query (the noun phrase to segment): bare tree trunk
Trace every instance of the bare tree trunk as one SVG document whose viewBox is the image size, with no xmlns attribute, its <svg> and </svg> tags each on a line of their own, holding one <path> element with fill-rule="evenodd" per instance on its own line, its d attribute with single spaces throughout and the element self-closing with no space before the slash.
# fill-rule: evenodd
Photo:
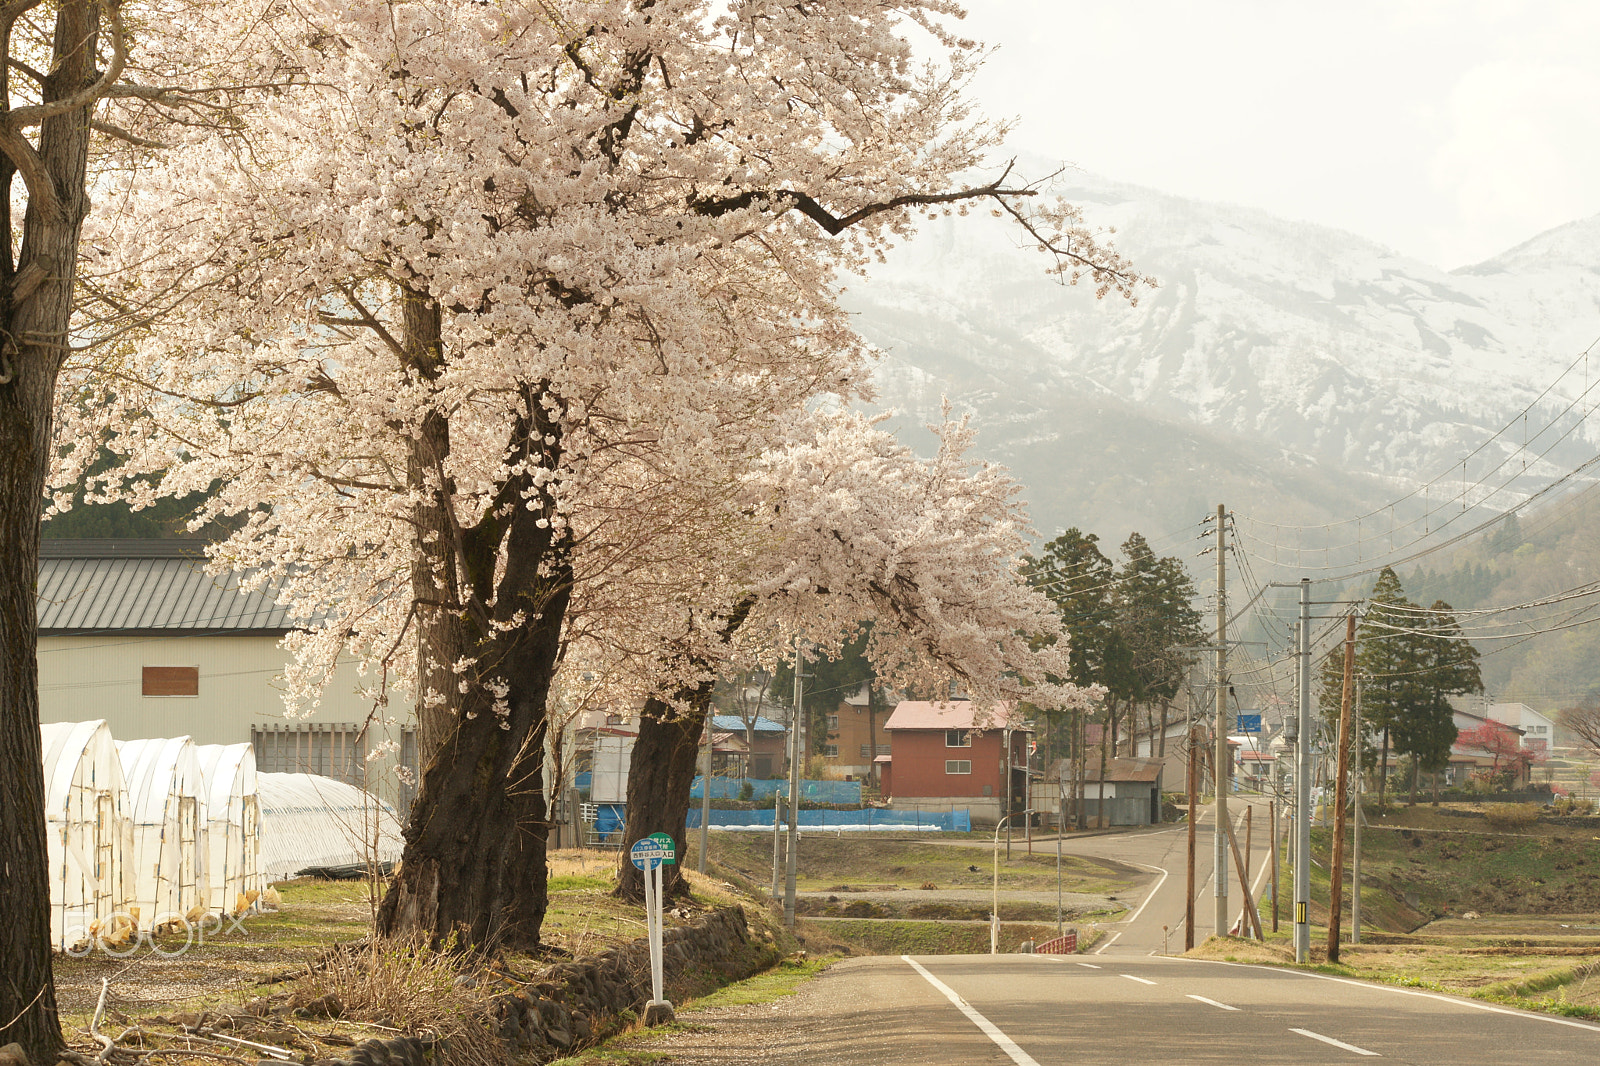
<svg viewBox="0 0 1600 1066">
<path fill-rule="evenodd" d="M 1160 702 L 1160 716 L 1159 753 L 1158 757 L 1165 758 L 1166 754 L 1166 745 L 1170 711 L 1170 700 L 1164 697 Z"/>
<path fill-rule="evenodd" d="M 6 976 L 0 983 L 0 1043 L 17 1042 L 34 1062 L 52 1063 L 63 1046 L 53 980 L 49 917 L 50 898 L 37 677 L 37 591 L 41 504 L 52 447 L 52 420 L 56 386 L 66 353 L 81 224 L 88 210 L 86 187 L 89 116 L 87 108 L 58 114 L 43 121 L 36 150 L 12 127 L 13 144 L 0 145 L 0 356 L 0 710 L 0 953 Z M 53 57 L 40 91 L 43 103 L 58 102 L 86 89 L 94 81 L 101 7 L 86 0 L 63 0 L 56 6 Z M 27 202 L 20 253 L 13 252 L 14 199 L 19 157 L 26 163 Z M 11 27 L 28 6 L 11 5 L 0 16 L 0 59 L 12 59 Z M 9 108 L 8 70 L 0 73 L 0 104 Z"/>
</svg>

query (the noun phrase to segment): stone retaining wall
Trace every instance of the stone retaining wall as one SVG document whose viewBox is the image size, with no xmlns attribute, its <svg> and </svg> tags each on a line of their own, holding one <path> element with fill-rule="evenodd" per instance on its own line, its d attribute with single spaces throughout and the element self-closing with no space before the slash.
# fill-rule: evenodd
<svg viewBox="0 0 1600 1066">
<path fill-rule="evenodd" d="M 490 1027 L 518 1060 L 546 1062 L 604 1038 L 634 1016 L 642 1015 L 651 993 L 648 940 L 643 938 L 586 958 L 552 966 L 530 984 L 496 998 L 487 1021 Z M 701 995 L 724 984 L 747 977 L 776 962 L 777 952 L 771 945 L 752 941 L 743 909 L 730 907 L 714 910 L 690 925 L 663 929 L 663 963 L 668 999 Z M 363 1042 L 345 1058 L 324 1060 L 319 1066 L 423 1066 L 432 1048 L 427 1041 L 406 1037 Z"/>
</svg>

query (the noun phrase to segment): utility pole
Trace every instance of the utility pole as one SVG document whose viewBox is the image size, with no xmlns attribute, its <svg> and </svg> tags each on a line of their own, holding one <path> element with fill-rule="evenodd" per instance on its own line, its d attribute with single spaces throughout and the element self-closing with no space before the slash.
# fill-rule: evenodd
<svg viewBox="0 0 1600 1066">
<path fill-rule="evenodd" d="M 1227 795 L 1231 779 L 1228 737 L 1226 611 L 1226 508 L 1219 503 L 1216 513 L 1217 556 L 1216 569 L 1216 687 L 1213 777 L 1215 783 L 1214 884 L 1214 936 L 1225 936 L 1228 932 L 1228 810 Z"/>
<path fill-rule="evenodd" d="M 1280 854 L 1279 845 L 1278 800 L 1269 801 L 1269 819 L 1271 836 L 1270 859 L 1272 870 L 1271 884 L 1272 888 L 1272 928 L 1275 933 L 1279 931 L 1280 910 L 1279 906 L 1280 890 Z"/>
<path fill-rule="evenodd" d="M 1009 864 L 1011 858 L 1011 830 L 1009 819 L 1012 802 L 1012 754 L 1011 749 L 1012 735 L 1008 711 L 1007 723 L 1002 732 L 1005 750 L 1004 755 L 1004 781 L 1001 819 L 1006 828 L 1006 860 Z"/>
<path fill-rule="evenodd" d="M 1308 924 L 1310 836 L 1310 751 L 1312 744 L 1310 717 L 1311 660 L 1310 641 L 1311 580 L 1307 578 L 1301 581 L 1300 619 L 1298 637 L 1300 662 L 1297 701 L 1297 740 L 1295 752 L 1294 943 L 1296 961 L 1301 964 L 1308 962 L 1310 936 Z"/>
<path fill-rule="evenodd" d="M 1352 874 L 1352 944 L 1359 944 L 1361 935 L 1361 833 L 1363 818 L 1361 796 L 1364 784 L 1363 761 L 1364 750 L 1361 713 L 1363 687 L 1357 679 L 1354 715 L 1355 724 L 1354 737 L 1356 748 L 1355 762 L 1354 805 L 1354 840 Z"/>
<path fill-rule="evenodd" d="M 1328 958 L 1330 962 L 1338 962 L 1343 891 L 1344 855 L 1349 745 L 1353 696 L 1353 671 L 1355 632 L 1355 615 L 1353 611 L 1347 615 L 1347 632 L 1344 657 L 1340 723 L 1336 764 L 1334 827 L 1330 880 L 1330 915 L 1328 929 Z"/>
<path fill-rule="evenodd" d="M 710 806 L 713 720 L 713 716 L 708 714 L 705 725 L 702 778 L 702 798 L 697 857 L 697 871 L 703 875 L 706 870 L 706 856 L 708 845 L 708 829 Z"/>
<path fill-rule="evenodd" d="M 1187 787 L 1188 811 L 1187 840 L 1187 882 L 1185 925 L 1185 951 L 1193 950 L 1195 937 L 1194 929 L 1195 917 L 1197 823 L 1199 813 L 1198 790 L 1198 764 L 1200 753 L 1200 730 L 1191 724 L 1189 732 L 1189 741 Z"/>
<path fill-rule="evenodd" d="M 788 828 L 786 855 L 786 879 L 784 913 L 785 928 L 792 932 L 795 927 L 799 793 L 804 748 L 802 738 L 803 708 L 802 678 L 803 674 L 803 658 L 800 640 L 796 636 L 795 643 L 793 719 L 790 730 L 790 746 Z"/>
</svg>

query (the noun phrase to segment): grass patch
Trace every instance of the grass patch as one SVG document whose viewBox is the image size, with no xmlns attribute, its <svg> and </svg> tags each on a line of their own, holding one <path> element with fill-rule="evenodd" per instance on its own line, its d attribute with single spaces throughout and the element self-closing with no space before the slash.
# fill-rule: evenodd
<svg viewBox="0 0 1600 1066">
<path fill-rule="evenodd" d="M 989 950 L 989 931 L 987 923 L 961 923 L 862 919 L 819 922 L 798 921 L 797 927 L 805 941 L 833 942 L 845 945 L 854 953 L 873 955 L 898 955 L 987 954 Z M 1017 952 L 1024 941 L 1042 942 L 1055 936 L 1053 924 L 1006 923 L 1002 928 L 999 949 L 1003 954 Z"/>
<path fill-rule="evenodd" d="M 686 1009 L 690 1011 L 699 1011 L 723 1007 L 766 1003 L 794 994 L 801 986 L 837 960 L 838 956 L 825 956 L 820 958 L 786 959 L 769 969 L 748 979 L 728 985 L 689 1004 Z"/>
<path fill-rule="evenodd" d="M 940 889 L 991 889 L 993 882 L 992 849 L 940 842 L 965 839 L 966 834 L 918 834 L 912 839 L 885 838 L 883 833 L 827 836 L 816 832 L 802 835 L 797 888 L 807 891 L 833 890 L 875 886 L 880 890 L 919 889 L 930 882 Z M 711 832 L 708 858 L 758 886 L 770 882 L 771 836 L 757 833 Z M 1056 891 L 1056 855 L 1040 846 L 1030 857 L 1025 844 L 1013 839 L 1010 860 L 1001 859 L 1001 885 L 1008 890 Z M 1115 864 L 1076 856 L 1062 857 L 1062 884 L 1064 891 L 1104 895 L 1126 891 L 1134 884 L 1126 869 Z"/>
</svg>

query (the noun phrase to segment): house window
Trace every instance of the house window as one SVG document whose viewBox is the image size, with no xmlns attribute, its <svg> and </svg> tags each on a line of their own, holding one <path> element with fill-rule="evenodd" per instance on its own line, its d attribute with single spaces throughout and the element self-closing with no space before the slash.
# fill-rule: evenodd
<svg viewBox="0 0 1600 1066">
<path fill-rule="evenodd" d="M 142 670 L 142 695 L 148 697 L 165 697 L 174 696 L 193 697 L 198 696 L 198 666 L 145 666 Z"/>
<path fill-rule="evenodd" d="M 971 775 L 971 760 L 947 760 L 945 764 L 945 771 L 947 775 Z"/>
<path fill-rule="evenodd" d="M 837 758 L 839 749 L 837 744 L 825 744 L 823 747 L 823 756 L 826 758 Z"/>
<path fill-rule="evenodd" d="M 361 787 L 366 787 L 366 744 L 359 724 L 317 723 L 296 725 L 252 725 L 252 744 L 255 750 L 258 772 L 310 773 L 332 778 Z"/>
<path fill-rule="evenodd" d="M 827 716 L 827 728 L 831 731 L 837 731 L 839 727 L 839 716 L 836 712 Z"/>
<path fill-rule="evenodd" d="M 945 733 L 945 746 L 954 748 L 971 746 L 970 730 L 964 729 L 947 729 Z"/>
</svg>

